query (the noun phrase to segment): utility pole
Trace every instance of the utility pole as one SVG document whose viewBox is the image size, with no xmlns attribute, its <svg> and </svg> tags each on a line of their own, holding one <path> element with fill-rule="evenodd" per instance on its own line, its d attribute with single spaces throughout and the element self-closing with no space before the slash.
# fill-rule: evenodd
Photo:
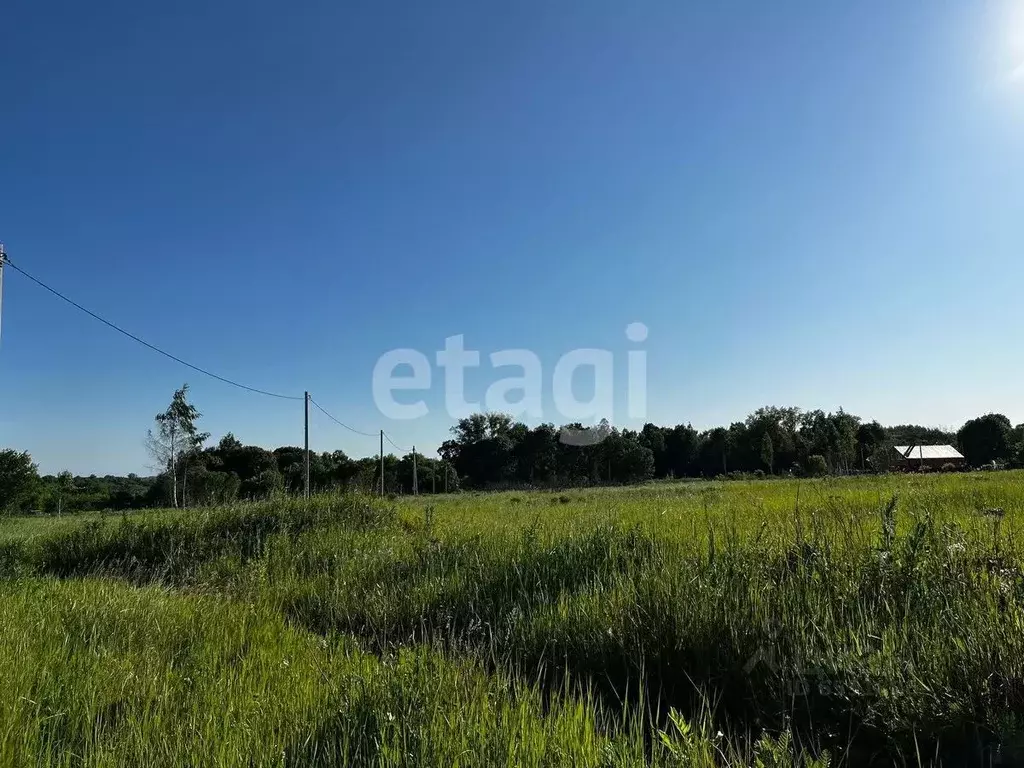
<svg viewBox="0 0 1024 768">
<path fill-rule="evenodd" d="M 436 461 L 431 470 L 432 488 L 432 495 L 436 495 L 436 475 L 437 465 Z"/>
<path fill-rule="evenodd" d="M 384 433 L 382 429 L 380 431 L 380 467 L 381 471 L 380 488 L 380 495 L 383 499 L 385 490 L 384 473 L 384 450 L 383 446 L 384 440 Z"/>
<path fill-rule="evenodd" d="M 304 394 L 305 415 L 304 424 L 304 460 L 305 464 L 304 469 L 304 498 L 308 500 L 310 497 L 310 461 L 309 438 L 309 412 L 310 396 L 308 390 Z"/>
<path fill-rule="evenodd" d="M 0 323 L 2 320 L 3 277 L 4 266 L 7 258 L 3 243 L 0 243 Z"/>
<path fill-rule="evenodd" d="M 418 495 L 418 484 L 417 467 L 416 450 L 414 444 L 412 447 L 413 473 L 413 495 Z"/>
<path fill-rule="evenodd" d="M 447 462 L 442 461 L 445 468 L 445 474 L 444 491 L 447 495 L 449 490 L 448 485 L 449 477 L 448 472 L 449 474 L 449 470 Z"/>
</svg>

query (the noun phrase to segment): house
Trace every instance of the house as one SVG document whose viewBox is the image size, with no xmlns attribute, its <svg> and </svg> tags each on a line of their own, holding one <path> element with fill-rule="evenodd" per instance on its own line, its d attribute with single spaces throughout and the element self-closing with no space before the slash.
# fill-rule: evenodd
<svg viewBox="0 0 1024 768">
<path fill-rule="evenodd" d="M 912 471 L 924 468 L 938 471 L 947 465 L 952 465 L 958 469 L 963 469 L 966 465 L 965 457 L 955 448 L 949 445 L 919 445 L 917 446 L 894 446 L 893 450 L 896 454 L 893 461 L 892 468 L 898 470 Z"/>
</svg>

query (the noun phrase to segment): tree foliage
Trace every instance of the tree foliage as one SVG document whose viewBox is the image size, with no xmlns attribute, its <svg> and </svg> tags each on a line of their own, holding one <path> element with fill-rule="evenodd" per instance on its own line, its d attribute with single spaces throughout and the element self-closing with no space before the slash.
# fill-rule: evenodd
<svg viewBox="0 0 1024 768">
<path fill-rule="evenodd" d="M 341 450 L 310 454 L 310 485 L 313 492 L 358 488 L 376 493 L 383 484 L 386 493 L 420 493 L 513 487 L 545 487 L 638 482 L 654 478 L 718 477 L 768 472 L 818 475 L 866 469 L 886 471 L 894 457 L 892 445 L 956 443 L 974 467 L 999 459 L 1024 467 L 1024 424 L 1013 428 L 1005 416 L 991 413 L 969 421 L 955 434 L 918 424 L 884 427 L 876 421 L 866 422 L 842 409 L 832 412 L 766 405 L 733 424 L 700 431 L 690 424 L 662 426 L 647 422 L 639 431 L 614 427 L 605 420 L 589 430 L 580 424 L 528 426 L 503 413 L 477 413 L 458 421 L 434 457 L 416 455 L 352 458 Z M 169 407 L 156 417 L 156 429 L 148 432 L 158 471 L 155 477 L 73 477 L 68 473 L 40 478 L 29 455 L 9 449 L 0 452 L 0 511 L 19 512 L 38 510 L 54 514 L 105 509 L 125 509 L 166 505 L 213 505 L 303 491 L 305 483 L 305 450 L 294 445 L 271 449 L 245 444 L 229 432 L 214 446 L 202 447 L 208 436 L 197 429 L 200 412 L 187 400 L 187 385 L 175 392 Z"/>
<path fill-rule="evenodd" d="M 827 464 L 824 457 L 817 454 L 815 454 L 808 457 L 806 469 L 807 473 L 810 477 L 821 477 L 826 475 L 828 471 Z"/>
<path fill-rule="evenodd" d="M 187 503 L 188 462 L 210 434 L 199 432 L 196 423 L 202 414 L 188 401 L 188 383 L 173 394 L 171 403 L 166 410 L 155 416 L 156 431 L 150 430 L 147 435 L 147 448 L 157 465 L 165 469 L 170 479 L 170 500 L 175 508 Z M 181 492 L 179 496 L 179 475 Z"/>
<path fill-rule="evenodd" d="M 606 420 L 590 431 L 580 424 L 569 424 L 564 429 L 570 439 L 552 424 L 542 424 L 531 428 L 503 414 L 484 413 L 461 419 L 451 430 L 452 438 L 444 443 L 439 452 L 443 460 L 450 464 L 464 486 L 474 488 L 497 488 L 526 485 L 539 486 L 578 484 L 637 482 L 654 477 L 656 469 L 656 456 L 643 432 L 615 429 Z M 664 458 L 664 438 L 658 434 L 658 452 Z"/>
<path fill-rule="evenodd" d="M 12 449 L 0 450 L 0 510 L 8 513 L 28 511 L 35 499 L 39 483 L 38 469 L 27 452 L 18 452 Z"/>
<path fill-rule="evenodd" d="M 762 436 L 760 457 L 762 462 L 768 469 L 769 473 L 773 473 L 774 461 L 774 449 L 770 434 L 766 431 Z"/>
<path fill-rule="evenodd" d="M 1010 439 L 1012 428 L 1010 421 L 1005 415 L 991 413 L 968 421 L 958 432 L 957 436 L 962 453 L 970 466 L 979 466 L 998 460 L 1007 460 L 1011 458 L 1010 447 Z"/>
</svg>

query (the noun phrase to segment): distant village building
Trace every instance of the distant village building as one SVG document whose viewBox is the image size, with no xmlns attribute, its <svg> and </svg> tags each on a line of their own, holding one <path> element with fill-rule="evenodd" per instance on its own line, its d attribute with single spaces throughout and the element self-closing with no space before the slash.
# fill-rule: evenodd
<svg viewBox="0 0 1024 768">
<path fill-rule="evenodd" d="M 948 445 L 920 445 L 916 446 L 896 446 L 892 449 L 896 453 L 892 465 L 893 469 L 911 471 L 923 468 L 935 470 L 939 470 L 948 465 L 952 465 L 958 469 L 964 468 L 966 464 L 965 458 L 955 447 Z"/>
</svg>

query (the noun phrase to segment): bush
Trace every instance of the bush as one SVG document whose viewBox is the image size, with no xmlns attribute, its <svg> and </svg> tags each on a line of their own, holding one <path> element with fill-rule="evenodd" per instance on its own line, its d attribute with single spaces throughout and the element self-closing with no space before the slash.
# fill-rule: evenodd
<svg viewBox="0 0 1024 768">
<path fill-rule="evenodd" d="M 940 471 L 947 472 L 955 472 L 959 469 L 955 464 L 946 462 L 948 463 L 943 464 Z"/>
<path fill-rule="evenodd" d="M 815 455 L 808 456 L 807 463 L 807 472 L 810 477 L 822 477 L 828 474 L 828 468 L 825 458 L 821 455 Z"/>
</svg>

